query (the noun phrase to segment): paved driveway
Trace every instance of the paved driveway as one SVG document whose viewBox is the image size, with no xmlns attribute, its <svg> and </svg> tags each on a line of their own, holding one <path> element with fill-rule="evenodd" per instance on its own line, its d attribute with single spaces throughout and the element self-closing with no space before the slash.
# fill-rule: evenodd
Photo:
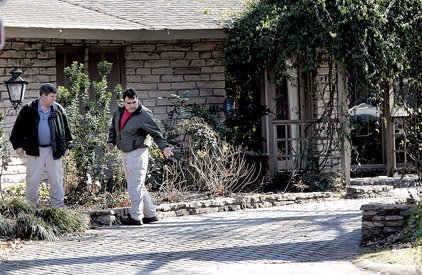
<svg viewBox="0 0 422 275">
<path fill-rule="evenodd" d="M 139 226 L 115 226 L 90 230 L 83 236 L 52 242 L 38 242 L 25 246 L 0 265 L 0 274 L 235 274 L 374 274 L 358 268 L 349 262 L 356 255 L 360 241 L 361 215 L 360 206 L 371 201 L 378 201 L 382 199 L 368 199 L 366 200 L 337 200 L 293 205 L 269 208 L 217 213 L 164 219 L 154 224 Z"/>
</svg>

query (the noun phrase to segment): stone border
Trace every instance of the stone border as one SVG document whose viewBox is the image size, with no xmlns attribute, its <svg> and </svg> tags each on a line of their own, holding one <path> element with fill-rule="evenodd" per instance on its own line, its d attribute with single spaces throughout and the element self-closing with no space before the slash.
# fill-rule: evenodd
<svg viewBox="0 0 422 275">
<path fill-rule="evenodd" d="M 315 201 L 323 200 L 338 199 L 342 197 L 340 193 L 326 192 L 313 192 L 311 193 L 296 193 L 274 194 L 250 194 L 226 198 L 220 198 L 212 200 L 201 200 L 189 202 L 183 202 L 167 204 L 162 204 L 157 206 L 157 213 L 159 218 L 174 217 L 210 213 L 229 211 L 234 211 L 251 208 L 263 208 Z M 121 218 L 128 215 L 129 208 L 117 208 L 97 211 L 93 211 L 85 213 L 89 218 L 91 226 L 110 226 L 114 224 L 120 224 Z"/>
<path fill-rule="evenodd" d="M 370 203 L 361 206 L 362 214 L 362 243 L 365 243 L 369 241 L 373 241 L 384 238 L 390 235 L 401 232 L 406 227 L 409 218 L 416 205 L 416 200 L 412 199 L 408 199 L 406 203 L 395 203 L 397 204 L 390 203 L 386 204 L 380 203 Z"/>
</svg>

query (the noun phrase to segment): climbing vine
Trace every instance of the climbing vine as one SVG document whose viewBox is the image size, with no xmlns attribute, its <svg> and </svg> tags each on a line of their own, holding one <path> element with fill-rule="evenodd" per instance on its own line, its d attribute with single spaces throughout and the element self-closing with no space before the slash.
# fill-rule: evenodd
<svg viewBox="0 0 422 275">
<path fill-rule="evenodd" d="M 260 144 L 260 120 L 267 110 L 259 102 L 264 69 L 274 70 L 275 79 L 279 86 L 285 78 L 293 78 L 297 72 L 315 82 L 315 73 L 322 64 L 337 64 L 347 77 L 346 91 L 352 101 L 362 97 L 370 97 L 379 102 L 383 100 L 383 92 L 404 77 L 420 88 L 422 67 L 421 63 L 422 47 L 421 38 L 422 0 L 335 0 L 331 1 L 321 0 L 263 0 L 250 1 L 244 12 L 231 22 L 228 31 L 228 40 L 223 52 L 223 62 L 226 67 L 228 83 L 228 93 L 237 100 L 236 118 L 229 122 L 232 138 L 252 147 Z M 337 127 L 327 127 L 323 134 L 334 136 L 345 129 Z M 331 124 L 332 112 L 325 111 L 318 119 L 318 123 L 325 121 Z M 310 85 L 306 93 L 315 93 L 315 85 Z M 332 78 L 328 85 L 334 87 L 338 78 Z M 337 89 L 327 89 L 331 93 L 335 93 Z M 324 108 L 332 108 L 332 101 Z"/>
</svg>

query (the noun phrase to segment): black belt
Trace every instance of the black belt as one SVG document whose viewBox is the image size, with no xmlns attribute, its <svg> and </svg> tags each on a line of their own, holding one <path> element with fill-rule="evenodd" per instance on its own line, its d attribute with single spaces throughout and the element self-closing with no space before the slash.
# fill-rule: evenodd
<svg viewBox="0 0 422 275">
<path fill-rule="evenodd" d="M 39 147 L 46 148 L 51 146 L 51 144 L 47 145 L 39 145 Z"/>
</svg>

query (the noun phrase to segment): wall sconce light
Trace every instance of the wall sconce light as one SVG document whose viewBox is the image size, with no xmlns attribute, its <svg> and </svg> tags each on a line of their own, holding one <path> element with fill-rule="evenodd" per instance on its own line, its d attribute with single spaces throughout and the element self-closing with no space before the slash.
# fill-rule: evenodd
<svg viewBox="0 0 422 275">
<path fill-rule="evenodd" d="M 19 69 L 15 68 L 9 72 L 12 76 L 9 80 L 5 81 L 7 88 L 9 96 L 9 98 L 12 104 L 14 109 L 17 110 L 20 104 L 22 104 L 25 94 L 26 89 L 28 82 L 21 78 L 20 76 L 23 72 Z"/>
</svg>

